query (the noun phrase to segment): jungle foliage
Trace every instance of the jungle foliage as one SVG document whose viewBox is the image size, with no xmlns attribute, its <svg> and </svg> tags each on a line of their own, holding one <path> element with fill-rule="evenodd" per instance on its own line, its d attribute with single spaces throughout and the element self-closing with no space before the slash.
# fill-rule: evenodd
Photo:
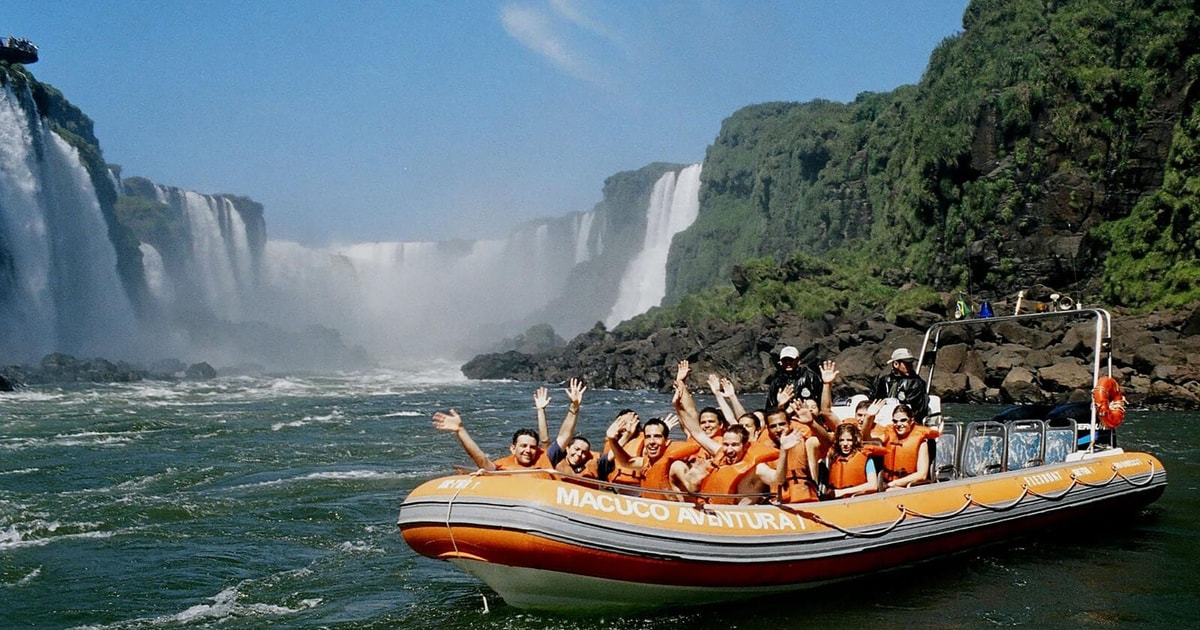
<svg viewBox="0 0 1200 630">
<path fill-rule="evenodd" d="M 768 103 L 747 107 L 729 116 L 705 158 L 699 217 L 693 226 L 676 237 L 668 263 L 668 303 L 679 313 L 712 310 L 712 316 L 738 319 L 757 308 L 765 312 L 786 304 L 881 303 L 904 284 L 997 297 L 1040 282 L 1114 304 L 1147 308 L 1193 302 L 1200 293 L 1200 258 L 1197 251 L 1198 134 L 1196 77 L 1200 68 L 1200 20 L 1191 1 L 1175 0 L 976 0 L 964 11 L 962 32 L 943 41 L 933 52 L 920 83 L 885 93 L 863 93 L 852 102 Z M 825 300 L 820 286 L 794 301 L 794 288 L 771 286 L 779 297 L 754 303 L 751 294 L 741 296 L 742 307 L 723 303 L 738 294 L 727 288 L 736 265 L 751 259 L 750 268 L 791 260 L 798 253 L 818 257 L 848 276 L 868 280 L 845 289 L 862 295 Z M 701 308 L 693 304 L 702 294 L 718 304 Z"/>
</svg>

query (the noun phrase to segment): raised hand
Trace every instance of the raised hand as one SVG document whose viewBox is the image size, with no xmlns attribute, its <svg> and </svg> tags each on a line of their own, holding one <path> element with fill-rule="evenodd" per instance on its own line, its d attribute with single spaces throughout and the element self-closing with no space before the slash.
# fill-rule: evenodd
<svg viewBox="0 0 1200 630">
<path fill-rule="evenodd" d="M 640 419 L 639 415 L 635 412 L 630 412 L 625 415 L 625 423 L 626 433 L 633 436 L 638 430 Z"/>
<path fill-rule="evenodd" d="M 571 378 L 568 387 L 564 390 L 573 408 L 577 408 L 581 405 L 583 396 L 587 388 L 579 379 Z"/>
<path fill-rule="evenodd" d="M 795 396 L 795 385 L 790 383 L 781 389 L 778 395 L 777 400 L 780 406 L 793 400 Z"/>
<path fill-rule="evenodd" d="M 686 359 L 679 361 L 677 368 L 677 372 L 675 380 L 678 383 L 685 382 L 690 373 L 690 365 Z"/>
<path fill-rule="evenodd" d="M 811 424 L 813 421 L 813 411 L 803 401 L 797 400 L 793 400 L 788 406 L 788 413 L 791 419 L 803 424 Z"/>
<path fill-rule="evenodd" d="M 736 395 L 736 390 L 732 381 L 728 378 L 720 378 L 720 394 L 726 398 L 734 398 Z"/>
<path fill-rule="evenodd" d="M 448 413 L 436 412 L 433 416 L 433 427 L 437 430 L 456 433 L 462 429 L 463 425 L 461 417 L 454 409 L 450 409 Z"/>
<path fill-rule="evenodd" d="M 712 393 L 717 396 L 721 396 L 721 380 L 719 376 L 711 372 L 707 377 L 707 382 Z"/>
<path fill-rule="evenodd" d="M 671 413 L 663 417 L 662 419 L 665 425 L 671 429 L 674 429 L 680 426 L 680 420 L 677 414 Z"/>
<path fill-rule="evenodd" d="M 547 407 L 551 400 L 547 388 L 543 387 L 539 387 L 533 395 L 534 404 L 536 409 L 543 410 Z"/>
<path fill-rule="evenodd" d="M 616 417 L 606 430 L 606 438 L 616 440 L 624 433 L 627 431 L 626 422 L 626 416 L 630 414 L 623 414 Z"/>
<path fill-rule="evenodd" d="M 781 434 L 779 441 L 779 447 L 781 451 L 793 448 L 803 443 L 805 438 L 801 434 L 800 432 L 790 427 Z"/>
<path fill-rule="evenodd" d="M 883 408 L 886 404 L 886 400 L 880 399 L 871 402 L 866 411 L 867 417 L 873 417 L 877 415 Z"/>
<path fill-rule="evenodd" d="M 820 366 L 820 374 L 823 383 L 832 383 L 840 375 L 836 367 L 836 363 L 832 361 L 825 361 Z"/>
</svg>

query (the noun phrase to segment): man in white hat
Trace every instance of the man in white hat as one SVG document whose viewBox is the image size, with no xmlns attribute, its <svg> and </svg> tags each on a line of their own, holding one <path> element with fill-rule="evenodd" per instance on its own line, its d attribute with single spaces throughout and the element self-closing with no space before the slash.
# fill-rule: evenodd
<svg viewBox="0 0 1200 630">
<path fill-rule="evenodd" d="M 781 394 L 788 384 L 793 386 L 793 398 L 804 400 L 815 400 L 820 404 L 821 390 L 821 381 L 813 371 L 800 362 L 800 354 L 797 348 L 793 346 L 786 346 L 780 352 L 777 364 L 777 370 L 771 378 L 768 384 L 768 391 L 765 408 L 770 409 L 781 408 L 788 403 L 790 399 L 781 399 Z"/>
<path fill-rule="evenodd" d="M 891 371 L 877 379 L 872 390 L 872 399 L 877 400 L 894 398 L 910 407 L 917 422 L 922 422 L 928 413 L 928 389 L 925 382 L 917 373 L 915 363 L 916 359 L 907 348 L 897 348 L 892 354 L 890 359 Z"/>
</svg>

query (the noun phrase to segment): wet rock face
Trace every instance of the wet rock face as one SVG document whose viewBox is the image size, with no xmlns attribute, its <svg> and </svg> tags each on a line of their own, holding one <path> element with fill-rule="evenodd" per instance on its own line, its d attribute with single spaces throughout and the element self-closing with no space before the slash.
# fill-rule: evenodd
<svg viewBox="0 0 1200 630">
<path fill-rule="evenodd" d="M 786 344 L 800 348 L 802 360 L 815 370 L 822 360 L 835 360 L 840 374 L 833 393 L 838 397 L 869 392 L 873 380 L 887 371 L 890 353 L 899 346 L 919 354 L 929 317 L 899 318 L 891 324 L 878 315 L 853 319 L 828 318 L 817 323 L 792 321 L 786 316 L 757 319 L 743 326 L 712 322 L 700 327 L 663 328 L 645 338 L 627 339 L 611 331 L 596 329 L 573 339 L 566 347 L 537 356 L 513 352 L 477 356 L 462 369 L 469 378 L 506 378 L 525 381 L 564 382 L 573 377 L 583 379 L 592 387 L 669 391 L 677 360 L 686 359 L 693 363 L 694 387 L 699 388 L 709 372 L 732 378 L 740 392 L 760 392 L 773 371 L 778 351 Z M 1091 321 L 1072 324 L 1046 322 L 1030 328 L 1008 321 L 995 327 L 946 330 L 937 353 L 932 388 L 946 402 L 1003 403 L 1062 403 L 1089 400 L 1092 374 L 1091 349 L 1095 334 Z M 1174 409 L 1200 409 L 1200 313 L 1114 316 L 1112 371 L 1132 405 Z"/>
<path fill-rule="evenodd" d="M 190 365 L 185 371 L 185 376 L 190 380 L 209 380 L 217 377 L 217 372 L 211 365 L 206 362 L 201 362 Z"/>
</svg>

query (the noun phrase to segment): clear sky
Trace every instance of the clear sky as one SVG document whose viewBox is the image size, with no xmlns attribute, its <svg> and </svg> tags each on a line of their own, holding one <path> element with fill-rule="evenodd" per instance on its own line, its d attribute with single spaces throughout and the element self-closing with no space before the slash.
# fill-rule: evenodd
<svg viewBox="0 0 1200 630">
<path fill-rule="evenodd" d="M 40 47 L 41 61 L 29 67 L 39 79 L 55 86 L 92 118 L 107 161 L 123 166 L 123 174 L 203 192 L 243 194 L 264 203 L 269 236 L 318 245 L 368 241 L 501 236 L 522 220 L 588 210 L 599 201 L 605 177 L 657 161 L 698 163 L 726 117 L 744 105 L 772 101 L 851 100 L 862 91 L 886 91 L 918 81 L 936 44 L 959 31 L 966 0 L 729 1 L 719 0 L 367 0 L 5 0 L 0 12 L 0 34 L 29 38 Z"/>
</svg>

